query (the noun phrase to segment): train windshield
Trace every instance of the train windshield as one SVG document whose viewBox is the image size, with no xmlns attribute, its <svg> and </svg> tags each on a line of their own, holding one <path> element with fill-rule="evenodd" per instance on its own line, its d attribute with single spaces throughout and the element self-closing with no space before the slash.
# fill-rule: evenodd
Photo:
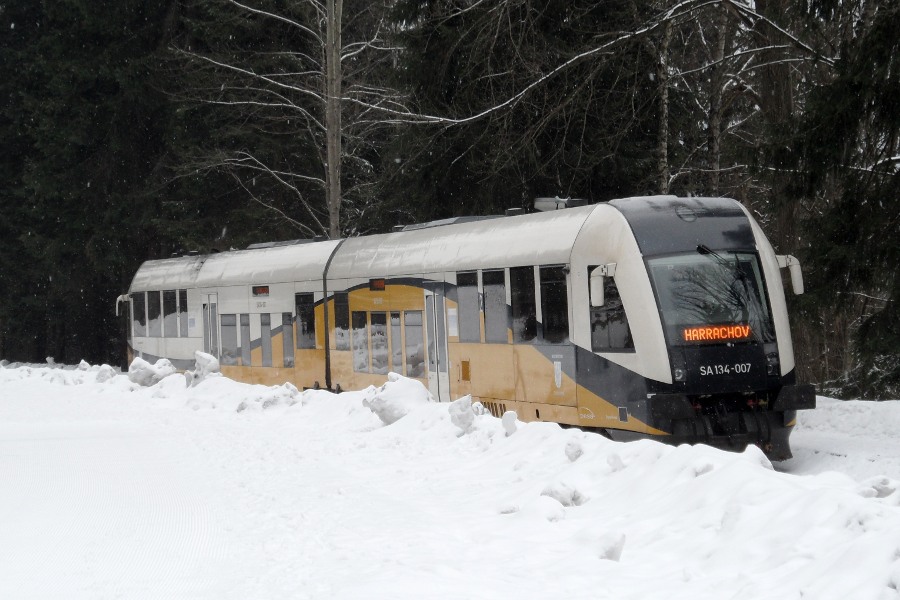
<svg viewBox="0 0 900 600">
<path fill-rule="evenodd" d="M 648 266 L 659 303 L 667 338 L 672 345 L 683 345 L 774 341 L 775 336 L 760 265 L 757 255 L 749 253 L 715 252 L 704 246 L 698 246 L 697 252 L 686 254 L 648 259 Z"/>
</svg>

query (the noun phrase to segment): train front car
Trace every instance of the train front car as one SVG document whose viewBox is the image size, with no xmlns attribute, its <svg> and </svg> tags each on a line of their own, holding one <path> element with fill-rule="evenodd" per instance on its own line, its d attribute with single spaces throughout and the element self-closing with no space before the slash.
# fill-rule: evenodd
<svg viewBox="0 0 900 600">
<path fill-rule="evenodd" d="M 791 265 L 795 292 L 802 293 L 799 267 L 793 257 L 777 257 L 764 234 L 743 206 L 730 199 L 657 197 L 616 200 L 610 203 L 627 220 L 640 261 L 629 255 L 629 244 L 618 244 L 619 262 L 590 268 L 588 281 L 592 332 L 608 327 L 616 304 L 622 312 L 617 350 L 600 348 L 587 369 L 580 365 L 579 381 L 624 401 L 625 418 L 643 427 L 643 434 L 671 443 L 698 442 L 738 450 L 755 443 L 774 461 L 790 458 L 789 434 L 796 421 L 796 411 L 815 407 L 813 386 L 797 384 L 786 306 L 779 267 Z M 614 438 L 631 439 L 636 428 L 608 430 Z M 621 387 L 615 393 L 606 388 L 613 374 Z M 651 314 L 647 293 L 651 293 L 656 314 Z M 604 373 L 603 377 L 592 376 L 591 371 Z M 661 341 L 666 353 L 657 351 Z"/>
</svg>

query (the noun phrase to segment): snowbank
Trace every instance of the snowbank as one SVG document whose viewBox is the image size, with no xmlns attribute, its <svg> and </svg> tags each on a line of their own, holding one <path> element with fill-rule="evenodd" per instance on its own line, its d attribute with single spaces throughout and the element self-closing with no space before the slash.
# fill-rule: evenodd
<svg viewBox="0 0 900 600">
<path fill-rule="evenodd" d="M 429 391 L 419 381 L 407 378 L 391 371 L 387 377 L 387 382 L 379 388 L 369 388 L 362 403 L 380 418 L 384 424 L 390 425 L 409 414 L 413 409 L 426 403 L 434 401 Z"/>
<path fill-rule="evenodd" d="M 820 403 L 818 410 L 802 414 L 796 436 L 802 460 L 776 470 L 757 448 L 734 454 L 700 446 L 671 447 L 648 441 L 623 444 L 593 434 L 548 423 L 518 423 L 513 413 L 494 419 L 469 398 L 436 404 L 420 383 L 393 374 L 382 387 L 340 394 L 237 383 L 221 376 L 206 377 L 189 388 L 177 373 L 145 386 L 101 366 L 75 369 L 30 366 L 0 369 L 0 477 L 17 484 L 0 487 L 0 533 L 9 551 L 0 565 L 0 597 L 83 598 L 109 597 L 402 599 L 501 598 L 603 598 L 621 600 L 885 599 L 898 597 L 900 575 L 900 451 L 888 443 L 893 423 L 900 423 L 900 403 Z M 859 476 L 862 454 L 878 473 Z M 162 370 L 139 367 L 156 378 Z"/>
<path fill-rule="evenodd" d="M 159 359 L 152 365 L 140 357 L 136 357 L 129 366 L 128 375 L 129 380 L 138 385 L 146 387 L 152 386 L 158 383 L 167 377 L 177 372 L 174 366 L 168 359 Z"/>
</svg>

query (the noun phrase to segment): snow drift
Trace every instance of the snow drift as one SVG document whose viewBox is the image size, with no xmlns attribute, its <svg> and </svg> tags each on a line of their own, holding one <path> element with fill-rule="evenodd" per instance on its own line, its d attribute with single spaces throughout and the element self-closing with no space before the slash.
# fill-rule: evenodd
<svg viewBox="0 0 900 600">
<path fill-rule="evenodd" d="M 0 476 L 10 484 L 0 490 L 0 538 L 6 551 L 0 562 L 0 597 L 91 598 L 115 596 L 133 598 L 605 598 L 616 599 L 897 598 L 900 587 L 900 453 L 883 437 L 870 447 L 844 439 L 844 425 L 857 435 L 886 436 L 900 415 L 897 403 L 839 403 L 824 399 L 794 434 L 800 457 L 775 469 L 757 448 L 733 454 L 701 446 L 671 447 L 648 441 L 621 444 L 579 430 L 491 417 L 467 397 L 451 403 L 434 403 L 420 383 L 392 374 L 383 387 L 339 394 L 236 383 L 221 376 L 206 377 L 189 388 L 183 375 L 162 376 L 166 370 L 152 365 L 136 383 L 130 374 L 109 376 L 109 367 L 72 369 L 26 366 L 0 368 Z M 844 458 L 830 455 L 833 445 L 841 446 Z"/>
</svg>

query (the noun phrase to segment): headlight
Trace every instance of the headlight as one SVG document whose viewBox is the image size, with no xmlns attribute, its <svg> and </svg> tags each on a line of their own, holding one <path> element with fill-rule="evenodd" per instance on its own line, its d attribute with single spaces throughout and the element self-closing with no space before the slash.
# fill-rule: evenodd
<svg viewBox="0 0 900 600">
<path fill-rule="evenodd" d="M 777 352 L 772 352 L 767 354 L 766 358 L 767 362 L 767 374 L 771 376 L 780 375 L 780 365 L 779 358 Z"/>
</svg>

